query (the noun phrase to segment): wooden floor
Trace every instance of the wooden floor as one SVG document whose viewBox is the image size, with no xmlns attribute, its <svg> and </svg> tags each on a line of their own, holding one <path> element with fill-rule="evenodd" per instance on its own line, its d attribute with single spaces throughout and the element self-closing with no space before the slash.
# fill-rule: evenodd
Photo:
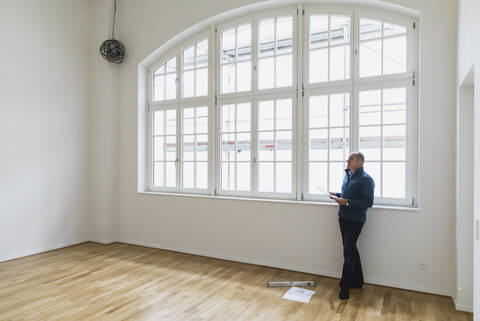
<svg viewBox="0 0 480 321">
<path fill-rule="evenodd" d="M 419 321 L 442 320 L 454 321 L 473 320 L 472 314 L 456 312 L 451 298 L 366 284 L 362 290 L 352 290 L 350 301 L 338 301 L 338 279 L 318 276 L 167 251 L 118 243 L 107 245 L 85 243 L 74 246 L 6 262 L 0 263 L 0 320 L 195 320 L 357 320 L 373 321 L 382 320 L 415 320 Z M 270 280 L 317 280 L 316 293 L 308 305 L 281 299 L 287 288 L 266 288 L 266 282 Z"/>
</svg>

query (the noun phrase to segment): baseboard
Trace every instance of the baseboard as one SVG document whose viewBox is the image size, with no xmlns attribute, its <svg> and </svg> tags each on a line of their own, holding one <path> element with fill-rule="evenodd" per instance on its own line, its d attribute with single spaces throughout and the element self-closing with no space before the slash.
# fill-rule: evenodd
<svg viewBox="0 0 480 321">
<path fill-rule="evenodd" d="M 89 241 L 97 243 L 106 245 L 111 244 L 117 242 L 113 240 L 108 240 L 104 239 L 94 238 L 90 237 L 89 240 Z"/>
<path fill-rule="evenodd" d="M 154 243 L 130 240 L 126 239 L 121 239 L 119 242 L 167 250 L 215 258 L 238 262 L 265 266 L 312 274 L 336 278 L 340 278 L 341 276 L 340 271 L 331 271 L 301 266 L 297 266 L 262 260 L 229 256 L 208 251 L 190 249 L 186 249 L 174 246 L 162 245 Z M 366 277 L 364 282 L 371 284 L 384 286 L 420 292 L 452 297 L 451 294 L 444 290 L 440 289 L 421 287 L 411 284 L 399 284 L 395 282 L 373 278 Z"/>
<path fill-rule="evenodd" d="M 469 304 L 464 304 L 458 303 L 454 298 L 454 302 L 456 310 L 460 311 L 473 313 L 473 305 Z"/>
<path fill-rule="evenodd" d="M 3 262 L 23 257 L 37 254 L 62 248 L 82 243 L 88 242 L 90 238 L 84 238 L 86 239 L 82 239 L 73 241 L 59 243 L 52 245 L 39 248 L 21 252 L 1 257 L 0 258 L 0 262 Z"/>
</svg>

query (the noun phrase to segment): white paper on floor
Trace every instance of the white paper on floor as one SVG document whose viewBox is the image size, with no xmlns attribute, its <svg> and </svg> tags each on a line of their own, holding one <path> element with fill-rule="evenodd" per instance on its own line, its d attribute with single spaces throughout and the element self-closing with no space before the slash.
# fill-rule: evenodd
<svg viewBox="0 0 480 321">
<path fill-rule="evenodd" d="M 309 303 L 309 302 L 315 291 L 305 289 L 297 287 L 292 287 L 284 294 L 283 298 L 289 300 L 305 303 Z"/>
</svg>

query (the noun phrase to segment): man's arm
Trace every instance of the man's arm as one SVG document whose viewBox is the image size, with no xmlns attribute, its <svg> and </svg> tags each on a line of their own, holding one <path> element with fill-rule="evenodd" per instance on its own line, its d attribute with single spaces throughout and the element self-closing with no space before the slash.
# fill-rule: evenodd
<svg viewBox="0 0 480 321">
<path fill-rule="evenodd" d="M 349 203 L 349 207 L 362 208 L 369 208 L 373 206 L 374 196 L 374 191 L 375 185 L 373 179 L 370 178 L 363 184 L 362 189 L 362 198 L 360 199 L 347 199 L 348 203 Z"/>
</svg>

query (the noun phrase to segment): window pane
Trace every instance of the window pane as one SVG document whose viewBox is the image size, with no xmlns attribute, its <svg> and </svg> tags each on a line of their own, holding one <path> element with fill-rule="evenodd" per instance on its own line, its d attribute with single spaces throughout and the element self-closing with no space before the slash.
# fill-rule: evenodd
<svg viewBox="0 0 480 321">
<path fill-rule="evenodd" d="M 405 34 L 407 30 L 406 31 L 406 27 L 399 25 L 385 22 L 384 25 L 384 36 L 388 36 L 401 34 Z"/>
<path fill-rule="evenodd" d="M 279 130 L 282 129 L 291 129 L 292 127 L 292 100 L 290 99 L 282 99 L 276 101 L 276 114 L 275 112 L 276 124 L 275 129 Z"/>
<path fill-rule="evenodd" d="M 190 70 L 183 73 L 183 96 L 184 98 L 193 97 L 194 95 L 194 70 Z"/>
<path fill-rule="evenodd" d="M 161 76 L 155 76 L 154 81 L 155 82 L 154 87 L 154 99 L 155 101 L 164 100 L 165 98 L 164 94 L 165 84 L 165 76 L 163 75 L 159 75 Z"/>
<path fill-rule="evenodd" d="M 309 194 L 322 194 L 322 190 L 324 191 L 328 191 L 327 180 L 327 163 L 323 163 L 309 162 L 309 172 L 308 176 L 309 184 Z"/>
<path fill-rule="evenodd" d="M 381 94 L 380 90 L 374 90 L 372 91 L 361 91 L 359 94 L 359 105 L 360 111 L 359 124 L 362 125 L 381 124 L 381 116 L 380 112 L 381 108 Z"/>
<path fill-rule="evenodd" d="M 292 191 L 292 167 L 291 163 L 277 163 L 276 166 L 276 191 L 274 192 L 285 193 L 291 193 Z"/>
<path fill-rule="evenodd" d="M 280 131 L 276 132 L 276 141 L 275 145 L 276 159 L 278 161 L 291 161 L 292 159 L 292 132 L 290 131 Z"/>
<path fill-rule="evenodd" d="M 194 161 L 194 135 L 185 135 L 183 138 L 183 160 L 186 161 Z"/>
<path fill-rule="evenodd" d="M 222 189 L 225 190 L 234 190 L 235 178 L 235 163 L 222 163 L 222 174 L 221 172 L 222 180 Z"/>
<path fill-rule="evenodd" d="M 328 81 L 328 48 L 310 51 L 309 56 L 310 54 L 309 61 L 309 82 L 312 83 L 323 82 Z"/>
<path fill-rule="evenodd" d="M 324 127 L 328 127 L 328 95 L 323 95 L 321 96 L 311 96 L 309 99 L 309 128 Z"/>
<path fill-rule="evenodd" d="M 274 103 L 273 99 L 268 101 L 263 101 L 259 102 L 258 112 L 259 116 L 258 123 L 258 130 L 273 130 L 274 128 Z"/>
<path fill-rule="evenodd" d="M 381 37 L 381 22 L 378 20 L 369 19 L 365 18 L 361 18 L 360 21 L 360 40 L 364 40 L 368 39 L 377 38 Z"/>
<path fill-rule="evenodd" d="M 366 161 L 376 160 L 380 160 L 381 138 L 380 126 L 375 126 L 373 127 L 360 127 L 359 131 L 360 137 L 360 150 L 364 155 Z"/>
<path fill-rule="evenodd" d="M 330 126 L 349 126 L 349 93 L 343 93 L 341 94 L 334 94 L 330 95 Z"/>
<path fill-rule="evenodd" d="M 166 72 L 169 73 L 176 72 L 176 57 L 172 57 L 167 63 L 166 67 Z"/>
<path fill-rule="evenodd" d="M 402 73 L 406 72 L 407 52 L 406 36 L 399 36 L 401 37 L 390 38 L 384 40 L 383 56 L 383 74 L 387 74 Z"/>
<path fill-rule="evenodd" d="M 274 159 L 274 133 L 272 132 L 260 132 L 258 135 L 258 157 L 259 161 L 273 161 Z"/>
<path fill-rule="evenodd" d="M 374 196 L 376 197 L 380 197 L 381 195 L 381 186 L 380 163 L 378 162 L 365 162 L 364 164 L 364 168 L 367 173 L 371 176 L 374 181 L 375 185 L 375 189 Z"/>
<path fill-rule="evenodd" d="M 330 45 L 334 45 L 339 44 L 346 43 L 350 42 L 350 17 L 346 16 L 330 16 Z"/>
<path fill-rule="evenodd" d="M 208 161 L 208 135 L 197 135 L 196 138 L 196 160 L 199 161 Z"/>
<path fill-rule="evenodd" d="M 177 97 L 176 92 L 176 80 L 177 78 L 175 73 L 171 74 L 167 74 L 166 77 L 166 99 L 174 99 Z"/>
<path fill-rule="evenodd" d="M 166 111 L 167 123 L 166 134 L 169 135 L 175 135 L 176 133 L 176 110 L 172 109 Z"/>
<path fill-rule="evenodd" d="M 383 160 L 405 160 L 406 154 L 406 125 L 398 125 L 396 126 L 383 126 Z"/>
<path fill-rule="evenodd" d="M 405 87 L 401 88 L 383 89 L 383 124 L 406 123 L 406 90 Z"/>
<path fill-rule="evenodd" d="M 316 129 L 309 131 L 309 160 L 318 160 L 316 161 L 323 160 L 328 160 L 328 129 Z"/>
<path fill-rule="evenodd" d="M 161 187 L 165 185 L 164 178 L 164 163 L 162 162 L 157 162 L 155 163 L 154 164 L 153 183 L 153 185 L 156 187 Z"/>
<path fill-rule="evenodd" d="M 184 108 L 183 111 L 183 134 L 193 134 L 194 132 L 194 118 L 195 108 Z"/>
<path fill-rule="evenodd" d="M 293 28 L 293 19 L 290 15 L 286 17 L 281 17 L 277 18 L 276 28 L 277 48 L 277 55 L 288 53 L 292 53 L 293 40 L 292 36 Z"/>
<path fill-rule="evenodd" d="M 163 161 L 164 159 L 164 137 L 155 137 L 154 140 L 154 156 L 153 160 L 156 161 Z"/>
<path fill-rule="evenodd" d="M 291 86 L 292 84 L 292 72 L 293 74 L 292 67 L 292 55 L 282 55 L 284 56 L 280 56 L 276 57 L 276 87 L 284 87 Z"/>
<path fill-rule="evenodd" d="M 274 86 L 274 77 L 275 73 L 274 66 L 274 58 L 272 57 L 273 58 L 268 58 L 260 59 L 258 62 L 259 66 L 258 67 L 258 89 L 264 89 L 273 88 Z"/>
<path fill-rule="evenodd" d="M 275 21 L 272 17 L 268 19 L 261 19 L 259 27 L 259 44 L 258 48 L 259 52 L 259 57 L 272 56 L 274 55 L 274 37 Z"/>
<path fill-rule="evenodd" d="M 383 163 L 383 197 L 390 198 L 405 198 L 406 196 L 405 179 L 406 181 L 405 170 L 405 163 L 397 163 Z"/>
<path fill-rule="evenodd" d="M 336 128 L 330 130 L 330 160 L 339 161 L 343 161 L 347 159 L 349 152 L 349 132 L 348 128 Z"/>
<path fill-rule="evenodd" d="M 189 70 L 194 68 L 194 60 L 195 56 L 194 55 L 195 51 L 194 46 L 192 46 L 184 50 L 183 51 L 183 70 Z"/>
<path fill-rule="evenodd" d="M 176 169 L 175 162 L 166 162 L 166 186 L 169 187 L 175 187 L 176 185 Z"/>
<path fill-rule="evenodd" d="M 208 94 L 208 70 L 209 69 L 205 68 L 204 69 L 200 69 L 196 70 L 196 96 L 207 96 Z"/>
<path fill-rule="evenodd" d="M 338 162 L 332 162 L 329 166 L 330 169 L 329 174 L 329 190 L 327 191 L 337 192 L 341 192 L 341 188 L 343 183 L 343 181 L 345 174 L 345 166 L 343 162 L 342 163 Z"/>
<path fill-rule="evenodd" d="M 361 42 L 360 45 L 360 77 L 364 77 L 375 76 L 381 75 L 381 40 L 373 40 L 375 41 Z"/>
<path fill-rule="evenodd" d="M 231 63 L 235 62 L 235 28 L 233 28 L 222 32 L 222 36 L 221 57 L 221 62 L 222 64 Z"/>
<path fill-rule="evenodd" d="M 222 72 L 221 93 L 231 93 L 235 92 L 235 64 L 227 64 L 229 65 L 225 65 L 221 66 Z"/>
<path fill-rule="evenodd" d="M 164 133 L 164 111 L 158 111 L 154 112 L 154 135 L 163 135 Z"/>
<path fill-rule="evenodd" d="M 250 60 L 251 58 L 251 28 L 250 24 L 246 24 L 238 27 L 238 46 L 237 50 L 238 60 L 241 61 L 246 60 Z"/>
<path fill-rule="evenodd" d="M 171 161 L 175 161 L 177 157 L 176 156 L 176 137 L 174 136 L 167 136 L 166 139 L 166 160 Z"/>
<path fill-rule="evenodd" d="M 222 161 L 235 161 L 235 134 L 223 134 L 221 138 L 221 143 Z"/>
<path fill-rule="evenodd" d="M 196 44 L 197 48 L 196 65 L 197 68 L 206 67 L 208 66 L 208 39 L 206 39 Z"/>
<path fill-rule="evenodd" d="M 250 163 L 237 163 L 237 174 L 238 172 L 237 181 L 237 190 L 240 191 L 250 191 Z"/>
<path fill-rule="evenodd" d="M 241 133 L 237 134 L 237 146 L 236 150 L 237 154 L 237 161 L 250 161 L 250 149 L 251 151 L 250 133 Z"/>
<path fill-rule="evenodd" d="M 235 130 L 235 106 L 236 105 L 233 104 L 229 105 L 222 105 L 221 116 L 222 114 L 222 125 L 221 123 L 222 132 L 234 132 Z"/>
<path fill-rule="evenodd" d="M 196 176 L 197 174 L 196 181 L 196 188 L 202 189 L 206 189 L 208 186 L 208 163 L 206 162 L 199 162 L 197 163 L 196 164 L 197 168 L 196 169 Z"/>
<path fill-rule="evenodd" d="M 183 188 L 194 188 L 194 180 L 195 176 L 194 169 L 194 162 L 184 162 L 183 165 Z"/>
<path fill-rule="evenodd" d="M 339 46 L 331 48 L 330 55 L 330 81 L 341 80 L 350 78 L 350 48 L 349 44 L 344 46 Z"/>
<path fill-rule="evenodd" d="M 310 43 L 309 44 L 311 49 L 328 46 L 328 15 L 311 15 L 310 18 L 310 26 L 309 39 Z"/>
<path fill-rule="evenodd" d="M 199 133 L 207 133 L 208 131 L 208 107 L 198 107 L 197 110 L 197 120 L 196 118 L 197 123 L 196 132 Z"/>
<path fill-rule="evenodd" d="M 238 81 L 237 92 L 248 91 L 252 90 L 251 89 L 251 61 L 248 61 L 244 62 L 238 63 L 237 68 Z"/>
<path fill-rule="evenodd" d="M 260 192 L 274 192 L 274 163 L 270 162 L 268 163 L 258 163 L 258 183 L 258 187 Z"/>
<path fill-rule="evenodd" d="M 251 112 L 250 103 L 245 103 L 241 104 L 237 104 L 237 131 L 250 131 L 251 129 Z"/>
<path fill-rule="evenodd" d="M 165 72 L 165 65 L 164 63 L 154 71 L 154 74 L 155 76 L 164 74 Z"/>
</svg>

